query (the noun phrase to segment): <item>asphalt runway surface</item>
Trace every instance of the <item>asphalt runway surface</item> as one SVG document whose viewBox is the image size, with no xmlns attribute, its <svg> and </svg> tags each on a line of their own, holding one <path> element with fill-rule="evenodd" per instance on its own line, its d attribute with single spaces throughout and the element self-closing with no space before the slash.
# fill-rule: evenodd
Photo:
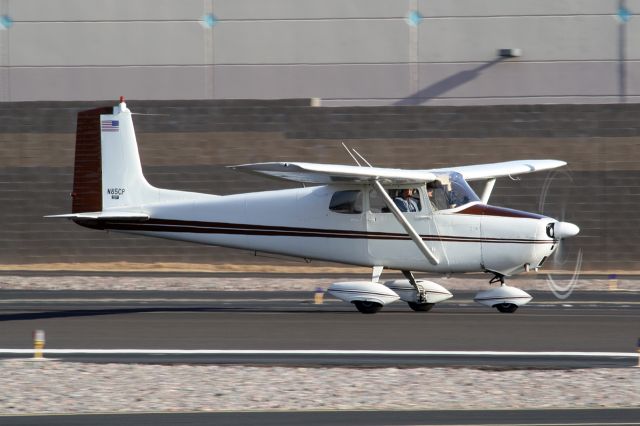
<svg viewBox="0 0 640 426">
<path fill-rule="evenodd" d="M 323 425 L 509 425 L 585 425 L 610 425 L 623 426 L 640 424 L 640 408 L 630 409 L 596 409 L 508 410 L 414 411 L 351 411 L 281 412 L 232 412 L 210 413 L 165 413 L 36 416 L 16 416 L 0 417 L 0 424 L 8 424 L 16 426 L 40 425 L 63 426 L 89 425 L 100 426 L 125 425 L 208 425 L 213 424 L 221 426 L 232 425 L 304 425 L 308 426 Z"/>
<path fill-rule="evenodd" d="M 432 311 L 425 313 L 412 312 L 404 303 L 396 302 L 374 315 L 362 315 L 348 304 L 327 296 L 323 305 L 313 304 L 313 292 L 197 292 L 28 291 L 0 290 L 0 348 L 29 349 L 33 347 L 32 332 L 37 329 L 46 330 L 46 349 L 250 350 L 305 350 L 318 352 L 303 354 L 281 353 L 264 354 L 212 353 L 143 354 L 121 353 L 91 354 L 56 354 L 51 357 L 71 360 L 109 362 L 293 364 L 321 364 L 367 366 L 390 365 L 424 365 L 564 368 L 569 367 L 626 367 L 636 364 L 638 359 L 627 357 L 562 356 L 467 354 L 325 354 L 325 350 L 405 351 L 614 352 L 634 353 L 640 332 L 640 300 L 635 292 L 575 292 L 569 300 L 559 301 L 547 292 L 532 292 L 535 301 L 511 314 L 502 314 L 493 309 L 480 306 L 472 302 L 473 292 L 456 292 L 456 298 L 437 305 Z M 17 355 L 0 354 L 4 358 Z"/>
</svg>

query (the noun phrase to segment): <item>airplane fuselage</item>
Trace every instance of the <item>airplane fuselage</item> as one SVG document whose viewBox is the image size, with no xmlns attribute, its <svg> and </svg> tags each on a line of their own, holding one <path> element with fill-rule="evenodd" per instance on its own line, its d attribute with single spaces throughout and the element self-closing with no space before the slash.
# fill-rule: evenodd
<svg viewBox="0 0 640 426">
<path fill-rule="evenodd" d="M 150 218 L 145 221 L 75 221 L 87 227 L 190 242 L 365 266 L 383 266 L 393 269 L 446 273 L 489 271 L 510 275 L 540 265 L 555 249 L 557 242 L 548 232 L 548 226 L 556 221 L 545 216 L 471 202 L 456 208 L 438 211 L 429 208 L 429 201 L 421 189 L 422 211 L 403 213 L 440 262 L 436 265 L 429 262 L 390 212 L 372 211 L 371 187 L 366 185 L 327 185 L 302 188 L 221 196 L 201 194 L 193 200 L 139 206 Z M 336 192 L 360 190 L 363 195 L 359 210 L 347 213 L 332 210 L 329 205 Z"/>
</svg>

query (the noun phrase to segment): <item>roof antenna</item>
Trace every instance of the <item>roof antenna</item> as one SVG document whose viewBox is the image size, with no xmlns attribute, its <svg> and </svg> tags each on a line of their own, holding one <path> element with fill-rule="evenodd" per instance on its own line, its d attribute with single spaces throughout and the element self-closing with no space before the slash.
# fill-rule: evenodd
<svg viewBox="0 0 640 426">
<path fill-rule="evenodd" d="M 170 114 L 160 113 L 132 113 L 132 115 L 149 116 L 170 116 Z"/>
<path fill-rule="evenodd" d="M 359 152 L 354 149 L 352 149 L 354 153 L 364 161 L 369 167 L 373 167 Z"/>
<path fill-rule="evenodd" d="M 359 167 L 363 167 L 362 166 L 358 161 L 355 156 L 351 153 L 350 149 L 348 148 L 344 142 L 341 142 L 342 145 L 347 152 Z"/>
</svg>

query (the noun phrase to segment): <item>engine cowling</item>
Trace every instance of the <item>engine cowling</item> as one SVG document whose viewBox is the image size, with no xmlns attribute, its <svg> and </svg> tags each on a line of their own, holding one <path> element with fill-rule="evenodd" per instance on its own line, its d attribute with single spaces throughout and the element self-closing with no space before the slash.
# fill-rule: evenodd
<svg viewBox="0 0 640 426">
<path fill-rule="evenodd" d="M 369 281 L 350 281 L 348 282 L 340 282 L 334 283 L 328 288 L 327 292 L 339 299 L 350 303 L 357 302 L 370 302 L 377 303 L 384 306 L 397 300 L 401 297 L 392 290 L 382 284 Z"/>
<path fill-rule="evenodd" d="M 453 297 L 453 296 L 447 289 L 436 283 L 425 280 L 416 280 L 416 284 L 424 290 L 424 294 L 426 299 L 421 302 L 433 304 L 438 303 Z M 418 293 L 408 280 L 404 279 L 399 280 L 393 280 L 385 282 L 385 286 L 397 293 L 402 301 L 416 303 L 420 302 Z"/>
</svg>

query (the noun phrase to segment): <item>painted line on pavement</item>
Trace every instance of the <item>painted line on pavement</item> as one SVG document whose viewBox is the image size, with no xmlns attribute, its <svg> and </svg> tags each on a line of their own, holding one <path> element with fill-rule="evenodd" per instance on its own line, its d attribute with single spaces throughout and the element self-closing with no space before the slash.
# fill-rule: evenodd
<svg viewBox="0 0 640 426">
<path fill-rule="evenodd" d="M 151 355 L 158 354 L 205 355 L 365 355 L 398 356 L 491 356 L 498 357 L 502 356 L 515 357 L 521 356 L 550 357 L 612 357 L 637 358 L 640 354 L 633 352 L 549 352 L 497 351 L 415 351 L 409 350 L 405 351 L 399 350 L 395 351 L 391 350 L 226 350 L 204 349 L 189 350 L 173 349 L 45 349 L 46 354 L 147 354 Z M 0 354 L 33 354 L 35 349 L 0 349 Z"/>
</svg>

